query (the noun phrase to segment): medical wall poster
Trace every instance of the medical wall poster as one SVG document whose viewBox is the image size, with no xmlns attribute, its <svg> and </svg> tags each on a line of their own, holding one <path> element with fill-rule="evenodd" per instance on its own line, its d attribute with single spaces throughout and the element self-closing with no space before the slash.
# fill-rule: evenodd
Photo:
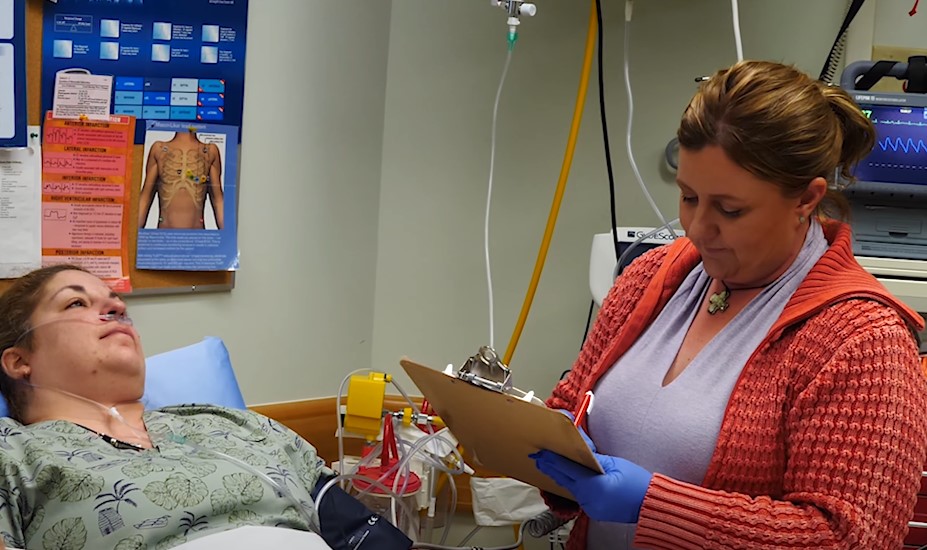
<svg viewBox="0 0 927 550">
<path fill-rule="evenodd" d="M 206 124 L 189 124 L 173 121 L 148 121 L 144 149 L 145 155 L 139 192 L 138 223 L 139 230 L 136 269 L 196 271 L 229 271 L 238 269 L 237 220 L 237 172 L 238 128 L 233 126 Z"/>
<path fill-rule="evenodd" d="M 0 147 L 27 147 L 27 141 L 25 44 L 25 0 L 0 0 Z"/>
<path fill-rule="evenodd" d="M 214 123 L 241 127 L 244 81 L 246 30 L 248 2 L 243 0 L 59 0 L 55 3 L 44 2 L 42 104 L 45 110 L 51 110 L 55 76 L 61 70 L 85 69 L 93 74 L 113 76 L 113 114 L 131 115 L 138 119 L 134 143 L 144 143 L 145 120 L 165 120 Z"/>
<path fill-rule="evenodd" d="M 128 180 L 131 171 L 135 119 L 128 116 L 113 116 L 107 121 L 54 119 L 49 111 L 45 120 L 42 161 L 42 264 L 72 263 L 82 266 L 103 279 L 118 292 L 130 292 L 128 253 L 128 235 L 131 190 Z"/>
<path fill-rule="evenodd" d="M 15 278 L 41 266 L 41 152 L 39 136 L 39 127 L 27 127 L 30 138 L 27 148 L 0 148 L 0 234 L 4 236 L 0 241 L 0 278 Z"/>
</svg>

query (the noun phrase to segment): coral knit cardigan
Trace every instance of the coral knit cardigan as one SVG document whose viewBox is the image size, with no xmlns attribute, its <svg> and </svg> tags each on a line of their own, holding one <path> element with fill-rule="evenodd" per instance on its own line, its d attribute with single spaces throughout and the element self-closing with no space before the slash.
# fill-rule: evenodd
<svg viewBox="0 0 927 550">
<path fill-rule="evenodd" d="M 927 447 L 927 383 L 919 368 L 917 347 L 911 331 L 923 329 L 923 319 L 893 297 L 854 260 L 849 226 L 838 222 L 824 222 L 825 236 L 831 245 L 793 295 L 781 315 L 746 364 L 728 402 L 715 449 L 702 485 L 687 484 L 655 473 L 641 508 L 634 546 L 657 549 L 892 549 L 901 547 L 914 506 Z M 614 285 L 569 376 L 556 387 L 547 406 L 574 410 L 579 396 L 592 387 L 655 318 L 700 258 L 690 241 L 680 238 L 674 244 L 652 250 L 633 263 Z M 585 549 L 588 518 L 580 513 L 567 549 Z M 559 514 L 576 513 L 575 503 L 546 495 Z"/>
</svg>

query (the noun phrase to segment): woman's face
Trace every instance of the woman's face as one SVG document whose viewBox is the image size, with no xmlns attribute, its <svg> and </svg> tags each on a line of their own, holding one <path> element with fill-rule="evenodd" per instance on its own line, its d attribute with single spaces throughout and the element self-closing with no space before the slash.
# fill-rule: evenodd
<svg viewBox="0 0 927 550">
<path fill-rule="evenodd" d="M 97 400 L 119 402 L 140 398 L 144 388 L 145 361 L 139 336 L 131 325 L 113 320 L 101 320 L 100 316 L 110 313 L 123 314 L 126 310 L 125 304 L 105 283 L 95 276 L 85 272 L 68 270 L 58 273 L 47 282 L 31 317 L 32 335 L 32 351 L 28 353 L 29 371 L 29 382 L 40 388 L 56 388 Z"/>
<path fill-rule="evenodd" d="M 677 181 L 681 193 L 679 211 L 682 227 L 701 255 L 706 273 L 732 286 L 748 287 L 767 284 L 784 272 L 798 253 L 803 243 L 809 217 L 826 189 L 826 181 L 815 182 L 814 192 L 791 198 L 785 196 L 777 185 L 758 178 L 732 161 L 719 146 L 707 146 L 697 151 L 680 148 Z"/>
</svg>

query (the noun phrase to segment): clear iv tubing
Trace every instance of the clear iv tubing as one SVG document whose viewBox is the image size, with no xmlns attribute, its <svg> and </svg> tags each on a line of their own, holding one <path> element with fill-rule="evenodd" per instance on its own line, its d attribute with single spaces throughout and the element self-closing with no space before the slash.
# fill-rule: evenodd
<svg viewBox="0 0 927 550">
<path fill-rule="evenodd" d="M 341 414 L 341 399 L 344 392 L 344 387 L 353 375 L 366 372 L 372 372 L 372 369 L 362 368 L 364 369 L 357 369 L 348 373 L 341 381 L 336 399 L 336 417 L 337 427 L 339 464 L 343 466 L 344 462 L 343 425 Z M 417 404 L 413 401 L 409 395 L 395 380 L 391 378 L 390 382 L 394 385 L 416 414 L 420 414 L 421 411 Z M 429 432 L 432 427 L 429 425 Z"/>
<path fill-rule="evenodd" d="M 317 509 L 313 508 L 311 514 L 306 511 L 302 501 L 298 500 L 286 486 L 282 485 L 266 474 L 248 463 L 222 452 L 205 448 L 184 438 L 172 434 L 155 433 L 159 436 L 164 437 L 177 444 L 184 445 L 197 451 L 213 455 L 231 462 L 256 475 L 267 483 L 278 495 L 286 497 L 295 507 L 297 511 L 307 522 L 309 528 L 320 533 L 320 524 Z M 88 403 L 98 407 L 130 429 L 138 437 L 142 440 L 151 440 L 149 433 L 144 433 L 133 426 L 118 412 L 115 405 L 107 407 L 101 403 L 77 394 L 59 388 L 43 386 L 25 382 L 29 387 L 56 392 Z"/>
<path fill-rule="evenodd" d="M 357 369 L 348 373 L 341 381 L 336 399 L 336 414 L 339 464 L 344 468 L 344 452 L 343 425 L 341 413 L 341 399 L 344 392 L 344 387 L 353 375 L 368 372 L 372 372 L 372 369 L 362 368 L 364 369 Z M 395 380 L 391 380 L 392 383 L 417 414 L 421 412 L 418 406 Z"/>
<path fill-rule="evenodd" d="M 516 541 L 509 545 L 493 547 L 462 547 L 466 549 L 483 550 L 514 550 L 520 547 L 524 539 L 524 534 L 528 522 L 524 522 L 518 529 L 518 536 Z M 461 547 L 448 546 L 426 543 L 413 543 L 409 550 L 461 550 Z"/>
<path fill-rule="evenodd" d="M 433 439 L 441 439 L 450 446 L 450 442 L 438 434 L 430 434 L 417 441 L 405 455 L 387 471 L 381 474 L 379 479 L 382 479 L 398 471 L 405 475 L 395 477 L 392 487 L 386 487 L 381 481 L 356 473 L 339 474 L 328 481 L 317 494 L 315 501 L 316 510 L 319 504 L 330 488 L 340 481 L 359 479 L 371 484 L 359 493 L 358 498 L 371 493 L 374 488 L 379 489 L 392 499 L 394 505 L 398 500 L 408 520 L 415 520 L 414 516 L 406 504 L 402 501 L 409 478 L 410 469 L 409 464 L 411 458 Z M 447 468 L 439 461 L 435 460 L 435 464 L 442 470 L 450 474 L 461 473 L 460 471 Z M 393 507 L 391 520 L 394 525 L 398 525 L 397 517 L 395 513 L 395 507 Z M 405 479 L 400 488 L 400 478 Z"/>
<path fill-rule="evenodd" d="M 502 73 L 495 98 L 493 108 L 491 132 L 491 149 L 489 175 L 484 226 L 484 249 L 488 292 L 489 336 L 489 346 L 494 349 L 494 307 L 493 288 L 491 272 L 489 244 L 489 227 L 495 162 L 497 123 L 498 109 L 503 88 L 512 57 L 514 42 L 511 42 L 506 57 Z"/>
<path fill-rule="evenodd" d="M 403 468 L 407 480 L 400 489 L 395 483 L 392 489 L 384 487 L 378 480 L 375 487 L 384 491 L 386 495 L 392 496 L 390 521 L 397 526 L 396 501 L 404 496 L 410 468 L 404 466 L 404 462 L 398 462 L 381 475 L 381 479 L 392 474 L 398 469 Z M 330 480 L 330 484 L 349 479 L 359 479 L 370 482 L 370 478 L 356 473 L 360 467 L 368 464 L 374 460 L 383 443 L 378 443 L 371 453 L 364 457 L 347 473 Z M 397 443 L 403 446 L 404 456 L 410 458 L 420 451 L 422 446 L 435 439 L 439 439 L 453 449 L 453 444 L 443 436 L 439 434 L 432 434 L 411 445 L 409 450 L 404 449 L 409 443 L 397 437 Z M 463 473 L 462 468 L 450 469 L 433 457 L 428 457 L 437 470 L 450 475 Z M 450 483 L 451 497 L 447 512 L 450 518 L 453 514 L 456 506 L 457 494 L 456 484 Z M 441 543 L 445 542 L 449 534 L 450 522 L 447 522 L 443 531 Z M 371 486 L 357 493 L 359 497 L 369 494 L 374 487 Z M 329 487 L 324 486 L 317 497 L 320 502 L 322 497 Z M 454 449 L 455 458 L 460 456 Z M 398 476 L 394 482 L 398 484 Z"/>
<path fill-rule="evenodd" d="M 731 6 L 736 53 L 738 62 L 744 60 L 741 33 L 738 0 L 731 0 Z"/>
<path fill-rule="evenodd" d="M 458 475 L 464 473 L 462 466 L 452 469 L 448 468 L 442 463 L 434 457 L 430 455 L 429 459 L 437 470 L 431 473 L 431 475 L 437 476 L 436 471 L 439 471 L 449 476 Z M 457 496 L 457 488 L 452 479 L 448 484 L 450 493 L 450 499 L 447 508 L 447 518 L 453 517 L 456 510 Z M 431 435 L 419 440 L 417 443 L 427 440 L 437 439 L 442 441 L 450 447 L 459 465 L 463 464 L 463 460 L 455 446 L 449 440 L 438 434 L 432 433 Z M 449 534 L 451 522 L 446 520 L 440 543 L 444 544 Z M 413 456 L 417 451 L 414 444 L 411 449 L 405 452 L 407 456 Z M 400 445 L 408 443 L 403 440 L 399 439 Z M 430 497 L 434 498 L 431 494 Z"/>
<path fill-rule="evenodd" d="M 390 496 L 393 501 L 400 499 L 392 490 L 379 481 L 360 474 L 338 474 L 325 483 L 319 492 L 314 502 L 314 506 L 318 506 L 322 499 L 333 486 L 341 481 L 360 480 L 370 484 L 368 488 L 374 487 L 383 491 L 385 495 Z M 414 522 L 415 517 L 407 505 L 403 501 L 400 505 L 407 520 Z M 389 520 L 393 525 L 399 528 L 395 516 Z"/>
<path fill-rule="evenodd" d="M 440 471 L 447 474 L 449 478 L 453 475 L 463 473 L 463 467 L 464 461 L 457 447 L 442 436 L 439 438 L 448 444 L 452 451 L 456 463 L 460 466 L 455 470 L 449 470 L 439 461 L 434 457 L 429 457 L 433 465 Z M 410 405 L 416 414 L 420 414 L 422 412 L 418 406 L 409 396 L 394 378 L 391 382 Z M 452 516 L 456 508 L 457 496 L 457 491 L 456 484 L 450 482 L 450 488 L 451 498 L 448 507 L 448 517 Z M 450 523 L 448 520 L 445 524 L 441 540 L 441 545 L 445 542 L 449 534 Z M 431 424 L 426 424 L 427 433 L 433 438 L 438 438 Z M 402 442 L 401 438 L 397 438 L 397 441 Z M 429 495 L 433 499 L 436 495 Z M 429 503 L 429 508 L 431 511 L 431 503 Z"/>
<path fill-rule="evenodd" d="M 401 459 L 389 469 L 381 474 L 381 478 L 387 477 L 398 470 L 405 475 L 405 481 L 400 492 L 395 496 L 404 495 L 409 476 L 410 468 L 408 464 L 414 455 L 421 451 L 423 447 L 433 440 L 438 440 L 452 448 L 452 453 L 459 463 L 463 462 L 462 458 L 457 450 L 451 442 L 441 434 L 433 433 L 423 437 L 410 446 L 408 451 L 404 453 Z M 439 460 L 427 454 L 423 455 L 441 471 L 452 475 L 464 473 L 461 467 L 453 469 L 447 467 Z M 361 496 L 369 494 L 371 488 L 367 488 L 360 492 Z M 393 488 L 395 492 L 400 477 L 396 476 Z M 352 470 L 352 474 L 358 470 L 357 466 Z M 406 444 L 405 440 L 401 443 Z"/>
<path fill-rule="evenodd" d="M 404 474 L 404 482 L 401 488 L 398 487 L 400 477 L 396 476 L 390 495 L 395 499 L 405 495 L 410 470 L 409 461 L 429 443 L 434 440 L 442 441 L 450 448 L 458 464 L 462 464 L 463 460 L 453 443 L 440 434 L 436 433 L 430 433 L 417 441 L 406 450 L 405 446 L 409 443 L 397 437 L 397 443 L 403 446 L 403 456 L 398 462 L 380 476 L 381 479 L 398 471 Z M 442 462 L 428 453 L 424 453 L 425 458 L 438 470 L 449 475 L 453 475 L 463 473 L 462 466 L 454 469 L 449 468 Z M 372 452 L 362 459 L 347 475 L 354 475 L 363 464 L 370 462 L 375 453 Z M 449 508 L 456 504 L 456 486 L 451 484 L 452 499 Z M 358 496 L 368 495 L 373 488 L 369 487 L 360 492 Z M 317 498 L 320 500 L 324 493 L 320 492 Z M 393 508 L 393 519 L 395 520 L 395 512 Z M 445 529 L 444 539 L 447 535 L 447 529 Z M 388 421 L 392 421 L 392 417 L 388 417 Z"/>
<path fill-rule="evenodd" d="M 400 477 L 395 477 L 391 492 L 386 493 L 391 497 L 391 521 L 398 526 L 396 507 L 398 502 L 400 506 L 407 508 L 402 498 L 405 494 L 411 468 L 409 463 L 414 456 L 421 451 L 424 446 L 434 439 L 439 439 L 449 446 L 453 447 L 450 441 L 438 434 L 432 434 L 419 440 L 406 452 L 401 460 L 382 475 L 387 476 L 398 470 L 404 474 L 404 480 L 402 487 L 398 487 Z M 435 458 L 425 454 L 428 458 L 439 471 L 451 475 L 463 473 L 461 468 L 450 469 Z M 457 493 L 455 483 L 450 483 L 451 498 L 448 507 L 448 518 L 453 515 L 456 504 Z M 446 541 L 451 523 L 447 522 L 443 531 L 441 542 Z M 369 493 L 371 488 L 369 487 L 358 495 L 362 496 Z"/>
<path fill-rule="evenodd" d="M 624 251 L 620 256 L 616 264 L 616 271 L 613 275 L 613 277 L 617 277 L 620 271 L 625 264 L 624 262 L 634 248 L 635 248 L 645 240 L 651 237 L 660 231 L 675 224 L 679 221 L 679 218 L 675 218 L 669 222 L 667 226 L 663 226 L 657 227 L 635 239 Z M 675 233 L 671 228 L 670 230 L 674 235 Z"/>
<path fill-rule="evenodd" d="M 547 256 L 571 166 L 580 128 L 596 42 L 595 38 L 597 29 L 595 0 L 591 0 L 589 21 L 580 80 L 567 142 L 555 192 L 541 244 L 539 248 L 531 279 L 523 301 L 521 309 L 503 358 L 503 363 L 511 367 L 511 360 L 518 343 L 532 305 Z"/>
<path fill-rule="evenodd" d="M 638 168 L 633 152 L 631 143 L 634 107 L 629 68 L 630 32 L 631 10 L 632 0 L 626 0 L 626 13 L 624 29 L 624 78 L 628 104 L 628 113 L 626 137 L 626 146 L 629 162 L 637 182 L 651 207 L 659 219 L 662 223 L 662 227 L 672 230 L 650 193 L 645 184 Z"/>
<path fill-rule="evenodd" d="M 336 401 L 336 412 L 339 458 L 339 463 L 344 470 L 343 424 L 341 416 L 341 398 L 348 380 L 355 374 L 373 371 L 365 368 L 349 372 L 341 381 Z M 429 435 L 421 439 L 405 455 L 403 459 L 382 475 L 388 476 L 400 467 L 429 441 L 433 439 L 441 439 L 449 445 L 458 464 L 465 463 L 459 452 L 453 444 L 434 432 L 432 426 L 427 426 Z M 349 473 L 339 475 L 333 478 L 319 492 L 316 501 L 320 502 L 321 498 L 328 489 L 329 483 L 336 483 L 340 481 L 347 481 L 352 476 L 357 476 L 356 472 L 362 467 L 375 459 L 382 444 L 378 443 L 370 453 L 355 464 Z M 416 414 L 420 414 L 421 410 L 397 381 L 391 378 L 391 382 L 411 407 Z M 452 475 L 462 473 L 462 467 L 455 470 L 450 470 L 436 458 L 426 455 L 439 470 Z M 452 495 L 451 505 L 456 505 L 456 486 L 452 483 L 451 491 Z M 442 538 L 442 543 L 448 535 L 449 523 L 445 528 Z M 360 497 L 368 492 L 373 485 L 360 493 Z M 391 496 L 398 497 L 394 493 L 390 491 Z M 376 488 L 385 489 L 381 484 Z M 395 512 L 393 508 L 393 516 L 395 519 Z M 370 481 L 363 477 L 364 481 Z M 396 441 L 401 441 L 398 437 Z"/>
<path fill-rule="evenodd" d="M 336 399 L 336 415 L 337 429 L 338 451 L 339 463 L 341 468 L 344 468 L 344 458 L 343 427 L 341 407 L 341 398 L 344 392 L 344 388 L 351 376 L 365 372 L 370 372 L 372 369 L 356 369 L 356 370 L 349 372 L 341 381 Z"/>
</svg>

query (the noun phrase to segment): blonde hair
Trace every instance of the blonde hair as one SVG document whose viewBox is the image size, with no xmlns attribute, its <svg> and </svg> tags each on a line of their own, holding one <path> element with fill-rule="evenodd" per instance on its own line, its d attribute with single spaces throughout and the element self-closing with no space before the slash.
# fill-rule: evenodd
<svg viewBox="0 0 927 550">
<path fill-rule="evenodd" d="M 815 80 L 791 66 L 765 61 L 744 61 L 718 72 L 702 84 L 684 112 L 677 136 L 680 146 L 695 151 L 710 145 L 717 145 L 737 164 L 755 176 L 778 185 L 786 196 L 799 196 L 814 178 L 823 176 L 829 185 L 828 192 L 818 209 L 818 215 L 846 218 L 848 211 L 846 199 L 834 187 L 839 183 L 852 182 L 851 170 L 871 151 L 875 141 L 874 126 L 844 90 Z"/>
</svg>

